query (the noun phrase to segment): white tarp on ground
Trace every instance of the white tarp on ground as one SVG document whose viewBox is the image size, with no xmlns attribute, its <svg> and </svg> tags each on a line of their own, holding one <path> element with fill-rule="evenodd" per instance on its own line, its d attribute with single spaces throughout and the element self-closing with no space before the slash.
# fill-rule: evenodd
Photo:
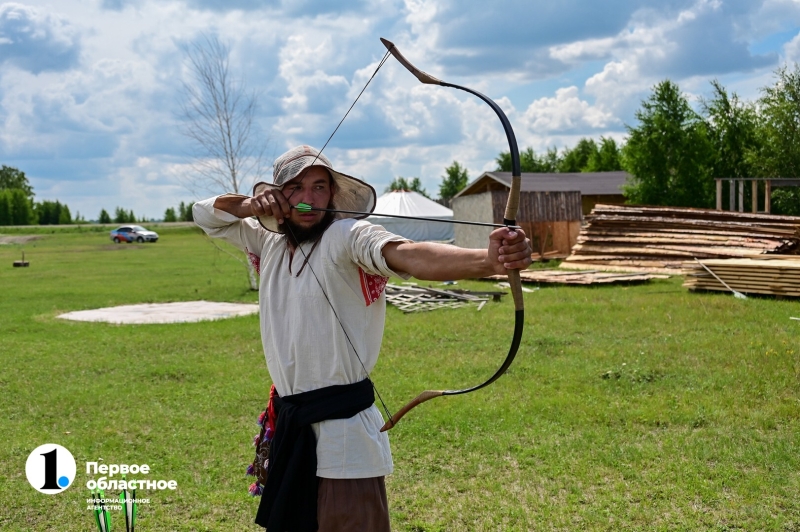
<svg viewBox="0 0 800 532">
<path fill-rule="evenodd" d="M 221 319 L 258 313 L 260 307 L 256 304 L 243 304 L 202 301 L 196 301 L 154 304 L 128 305 L 65 313 L 57 317 L 77 321 L 104 322 L 118 324 L 156 324 L 192 322 Z"/>
<path fill-rule="evenodd" d="M 378 198 L 374 213 L 407 216 L 416 216 L 446 220 L 453 220 L 453 211 L 433 201 L 414 191 L 391 191 Z M 454 229 L 451 223 L 396 218 L 372 215 L 366 219 L 372 223 L 381 225 L 391 232 L 405 237 L 415 241 L 445 241 L 454 239 Z"/>
</svg>

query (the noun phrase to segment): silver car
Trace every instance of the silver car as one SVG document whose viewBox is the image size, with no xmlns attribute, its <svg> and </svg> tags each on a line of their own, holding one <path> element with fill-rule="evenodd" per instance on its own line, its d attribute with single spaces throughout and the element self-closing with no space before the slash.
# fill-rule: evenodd
<svg viewBox="0 0 800 532">
<path fill-rule="evenodd" d="M 116 243 L 125 242 L 130 243 L 135 241 L 140 243 L 145 242 L 156 242 L 160 236 L 156 232 L 147 230 L 141 226 L 135 225 L 129 225 L 125 226 L 122 226 L 110 232 L 110 239 Z"/>
</svg>

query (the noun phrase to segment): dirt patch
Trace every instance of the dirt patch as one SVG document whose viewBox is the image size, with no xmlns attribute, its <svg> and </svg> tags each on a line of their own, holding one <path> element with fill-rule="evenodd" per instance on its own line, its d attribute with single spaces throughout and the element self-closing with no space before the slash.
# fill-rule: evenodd
<svg viewBox="0 0 800 532">
<path fill-rule="evenodd" d="M 0 245 L 9 244 L 24 244 L 28 242 L 38 240 L 43 238 L 42 235 L 33 235 L 11 236 L 4 236 L 0 235 Z"/>
<path fill-rule="evenodd" d="M 157 324 L 191 322 L 222 319 L 258 313 L 259 306 L 255 304 L 243 304 L 202 301 L 197 301 L 154 304 L 127 305 L 90 310 L 69 312 L 57 317 L 77 321 L 104 322 L 118 324 Z"/>
</svg>

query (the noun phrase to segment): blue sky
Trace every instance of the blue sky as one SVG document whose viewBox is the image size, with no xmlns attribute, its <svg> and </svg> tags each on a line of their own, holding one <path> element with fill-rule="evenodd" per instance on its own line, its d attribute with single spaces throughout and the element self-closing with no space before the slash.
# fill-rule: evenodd
<svg viewBox="0 0 800 532">
<path fill-rule="evenodd" d="M 167 207 L 224 191 L 187 186 L 194 180 L 193 149 L 180 128 L 181 85 L 188 72 L 183 49 L 206 33 L 216 35 L 231 47 L 231 66 L 235 76 L 259 93 L 258 138 L 269 160 L 298 143 L 322 145 L 375 68 L 385 50 L 378 37 L 390 38 L 414 64 L 439 78 L 479 90 L 496 100 L 509 116 L 521 148 L 571 147 L 581 136 L 625 138 L 625 124 L 634 124 L 634 113 L 655 83 L 669 77 L 694 101 L 710 94 L 710 80 L 717 79 L 744 99 L 755 99 L 779 66 L 800 60 L 800 0 L 562 0 L 558 2 L 539 0 L 387 0 L 353 1 L 293 0 L 56 0 L 4 3 L 0 0 L 0 163 L 19 168 L 28 175 L 38 199 L 61 200 L 90 220 L 119 205 L 149 218 L 160 218 Z M 483 102 L 452 89 L 422 85 L 392 59 L 386 63 L 325 151 L 339 170 L 363 178 L 381 191 L 397 176 L 420 177 L 429 192 L 436 193 L 445 167 L 456 159 L 467 167 L 472 178 L 494 168 L 494 157 L 507 147 L 499 122 Z"/>
</svg>

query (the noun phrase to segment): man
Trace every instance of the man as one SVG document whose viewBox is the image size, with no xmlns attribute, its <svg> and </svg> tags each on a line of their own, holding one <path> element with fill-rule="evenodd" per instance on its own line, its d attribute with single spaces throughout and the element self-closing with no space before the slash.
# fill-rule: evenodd
<svg viewBox="0 0 800 532">
<path fill-rule="evenodd" d="M 313 207 L 365 212 L 375 209 L 375 189 L 362 181 L 333 170 L 328 159 L 309 146 L 298 146 L 276 159 L 272 184 L 258 183 L 255 196 L 225 195 L 194 203 L 194 221 L 212 237 L 222 238 L 246 252 L 260 273 L 260 314 L 262 341 L 269 371 L 277 393 L 277 423 L 270 453 L 269 474 L 255 522 L 273 532 L 288 530 L 345 530 L 390 531 L 384 477 L 394 469 L 387 435 L 379 431 L 384 421 L 376 406 L 369 374 L 376 363 L 382 339 L 385 310 L 384 286 L 390 276 L 428 280 L 445 280 L 480 277 L 528 267 L 532 250 L 523 232 L 500 228 L 491 233 L 487 250 L 466 249 L 441 244 L 412 242 L 352 215 L 293 208 L 301 202 Z"/>
</svg>

